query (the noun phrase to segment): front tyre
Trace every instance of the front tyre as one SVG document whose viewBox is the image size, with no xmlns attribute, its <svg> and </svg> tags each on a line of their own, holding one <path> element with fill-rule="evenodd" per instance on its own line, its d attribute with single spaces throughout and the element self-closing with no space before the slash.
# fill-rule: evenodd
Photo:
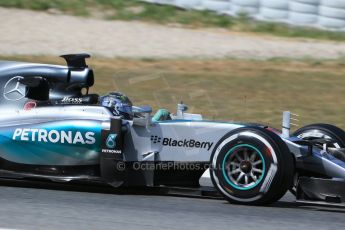
<svg viewBox="0 0 345 230">
<path fill-rule="evenodd" d="M 299 129 L 292 135 L 304 140 L 312 140 L 323 139 L 328 140 L 331 142 L 331 146 L 328 147 L 339 148 L 345 148 L 345 132 L 341 129 L 335 126 L 328 124 L 313 124 L 306 126 Z M 321 148 L 322 148 L 322 143 L 317 143 L 316 141 L 315 145 Z"/>
<path fill-rule="evenodd" d="M 211 156 L 211 162 L 210 173 L 213 184 L 218 191 L 231 203 L 254 205 L 263 205 L 272 203 L 280 199 L 292 185 L 294 172 L 294 159 L 283 140 L 275 134 L 263 128 L 255 127 L 249 128 L 242 128 L 234 130 L 222 138 L 218 143 Z"/>
</svg>

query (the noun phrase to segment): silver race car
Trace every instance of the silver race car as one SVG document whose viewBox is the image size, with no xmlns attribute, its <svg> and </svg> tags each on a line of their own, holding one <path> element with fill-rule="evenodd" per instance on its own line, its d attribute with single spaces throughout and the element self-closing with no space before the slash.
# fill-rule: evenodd
<svg viewBox="0 0 345 230">
<path fill-rule="evenodd" d="M 147 187 L 188 188 L 194 191 L 213 191 L 232 203 L 259 205 L 269 204 L 278 200 L 289 190 L 295 194 L 298 200 L 309 202 L 321 202 L 340 205 L 345 202 L 345 132 L 339 128 L 326 124 L 316 124 L 304 127 L 290 136 L 290 112 L 284 112 L 282 131 L 264 125 L 203 120 L 202 115 L 187 113 L 187 106 L 182 103 L 178 104 L 176 114 L 161 108 L 153 117 L 150 106 L 134 106 L 126 95 L 118 92 L 113 92 L 101 97 L 95 94 L 88 94 L 89 89 L 94 83 L 93 70 L 86 65 L 87 54 L 62 55 L 68 66 L 62 66 L 4 61 L 0 62 L 0 177 L 5 178 L 50 180 L 56 182 L 84 181 L 105 183 L 117 187 Z"/>
</svg>

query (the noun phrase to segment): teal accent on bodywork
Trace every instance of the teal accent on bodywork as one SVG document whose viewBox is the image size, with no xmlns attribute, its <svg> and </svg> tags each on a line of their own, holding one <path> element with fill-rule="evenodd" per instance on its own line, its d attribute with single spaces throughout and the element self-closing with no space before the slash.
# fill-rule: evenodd
<svg viewBox="0 0 345 230">
<path fill-rule="evenodd" d="M 100 122 L 94 121 L 89 121 L 71 120 L 69 121 L 57 121 L 28 125 L 21 125 L 10 127 L 6 127 L 0 128 L 0 157 L 4 159 L 12 162 L 24 164 L 47 165 L 82 165 L 97 164 L 99 161 L 99 154 L 101 147 L 101 126 Z M 24 140 L 20 137 L 14 137 L 14 133 L 16 129 L 43 129 L 49 131 L 53 130 L 71 132 L 73 137 L 79 131 L 85 138 L 86 132 L 93 132 L 95 140 L 93 144 L 78 143 L 72 144 L 59 142 L 55 143 L 42 141 L 37 141 L 36 135 L 33 142 L 33 134 L 27 136 L 29 140 Z"/>
<path fill-rule="evenodd" d="M 225 179 L 227 183 L 231 185 L 233 187 L 239 190 L 249 190 L 257 186 L 261 182 L 264 177 L 266 171 L 266 167 L 264 158 L 261 152 L 255 147 L 251 145 L 245 144 L 241 144 L 235 146 L 228 151 L 225 156 L 222 163 L 222 172 Z M 234 184 L 229 178 L 226 172 L 226 168 L 225 166 L 227 158 L 233 153 L 236 148 L 240 148 L 241 147 L 246 147 L 254 149 L 259 155 L 263 163 L 263 173 L 259 180 L 251 186 L 247 187 L 241 187 Z"/>
</svg>

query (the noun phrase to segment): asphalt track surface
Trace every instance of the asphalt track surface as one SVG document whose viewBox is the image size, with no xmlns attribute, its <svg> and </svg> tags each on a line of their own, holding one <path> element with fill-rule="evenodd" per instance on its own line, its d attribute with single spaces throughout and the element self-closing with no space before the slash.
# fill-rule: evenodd
<svg viewBox="0 0 345 230">
<path fill-rule="evenodd" d="M 132 193 L 116 192 L 112 189 L 102 188 L 58 186 L 54 184 L 43 184 L 39 182 L 32 183 L 0 181 L 0 228 L 11 229 L 124 229 L 128 230 L 135 229 L 145 230 L 150 229 L 234 229 L 238 230 L 245 229 L 260 229 L 264 230 L 275 229 L 343 229 L 345 218 L 345 210 L 340 208 L 331 208 L 327 207 L 299 205 L 294 203 L 292 195 L 287 195 L 280 201 L 272 206 L 266 207 L 254 207 L 234 205 L 229 204 L 223 200 L 179 197 L 173 196 L 162 196 L 140 191 Z"/>
</svg>

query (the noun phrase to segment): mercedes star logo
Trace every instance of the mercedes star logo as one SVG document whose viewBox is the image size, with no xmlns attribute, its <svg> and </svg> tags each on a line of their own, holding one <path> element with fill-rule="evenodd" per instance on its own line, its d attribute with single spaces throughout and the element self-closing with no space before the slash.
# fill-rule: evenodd
<svg viewBox="0 0 345 230">
<path fill-rule="evenodd" d="M 4 87 L 4 90 L 3 95 L 5 99 L 12 101 L 17 101 L 25 97 L 25 94 L 26 90 L 25 86 L 20 83 L 20 80 L 24 78 L 21 76 L 16 76 L 7 81 Z"/>
</svg>

